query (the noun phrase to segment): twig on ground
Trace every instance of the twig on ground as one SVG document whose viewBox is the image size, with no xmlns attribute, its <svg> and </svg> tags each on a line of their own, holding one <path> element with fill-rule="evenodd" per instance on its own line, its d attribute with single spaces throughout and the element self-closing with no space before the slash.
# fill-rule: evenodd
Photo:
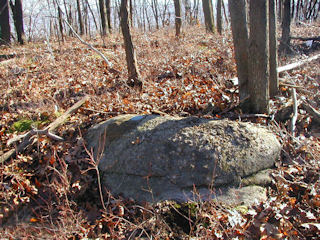
<svg viewBox="0 0 320 240">
<path fill-rule="evenodd" d="M 304 109 L 313 117 L 313 120 L 320 124 L 320 112 L 318 111 L 310 105 L 305 102 L 304 101 L 301 105 L 303 108 Z"/>
<path fill-rule="evenodd" d="M 101 56 L 107 65 L 108 67 L 112 68 L 113 65 L 112 64 L 101 52 L 90 44 L 83 40 L 72 27 L 69 23 L 69 22 L 64 19 L 63 19 L 64 21 L 75 35 L 80 41 L 82 43 L 87 46 L 94 51 L 100 56 Z"/>
<path fill-rule="evenodd" d="M 8 140 L 7 145 L 8 146 L 9 146 L 18 141 L 22 139 L 24 139 L 24 141 L 29 141 L 29 139 L 36 135 L 45 135 L 48 137 L 57 141 L 63 141 L 64 139 L 48 131 L 48 129 L 39 130 L 35 129 L 33 129 L 28 132 L 28 133 L 21 135 L 16 136 Z"/>
<path fill-rule="evenodd" d="M 296 93 L 296 89 L 294 88 L 292 88 L 292 92 L 293 106 L 293 116 L 291 122 L 291 131 L 293 136 L 295 136 L 295 128 L 297 127 L 295 127 L 297 119 L 298 113 L 298 106 Z"/>
<path fill-rule="evenodd" d="M 277 72 L 280 73 L 286 71 L 292 70 L 296 68 L 300 67 L 308 63 L 318 59 L 320 58 L 320 54 L 318 54 L 314 56 L 297 62 L 280 67 L 277 68 Z"/>
<path fill-rule="evenodd" d="M 0 156 L 0 163 L 2 163 L 8 160 L 13 157 L 18 153 L 19 153 L 25 150 L 24 149 L 35 141 L 36 141 L 35 136 L 40 134 L 44 134 L 53 139 L 58 140 L 63 140 L 63 139 L 56 135 L 52 133 L 51 132 L 64 123 L 70 115 L 83 105 L 89 98 L 89 96 L 85 96 L 75 104 L 71 107 L 62 115 L 53 122 L 43 130 L 32 130 L 25 134 L 21 136 L 15 137 L 16 138 L 10 141 L 9 139 L 9 145 L 21 139 L 23 139 L 21 143 L 14 149 L 12 149 L 9 151 Z"/>
<path fill-rule="evenodd" d="M 318 59 L 320 58 L 320 54 L 314 56 L 297 62 L 283 66 L 277 68 L 277 72 L 279 73 L 295 69 L 296 68 L 300 67 L 308 63 Z M 229 79 L 233 82 L 234 82 L 238 83 L 238 79 L 237 77 L 233 77 L 235 78 Z M 233 85 L 237 85 L 239 84 L 235 84 Z"/>
<path fill-rule="evenodd" d="M 314 37 L 301 37 L 295 36 L 297 37 L 289 37 L 294 40 L 309 41 L 311 40 L 316 41 L 320 41 L 320 36 Z"/>
</svg>

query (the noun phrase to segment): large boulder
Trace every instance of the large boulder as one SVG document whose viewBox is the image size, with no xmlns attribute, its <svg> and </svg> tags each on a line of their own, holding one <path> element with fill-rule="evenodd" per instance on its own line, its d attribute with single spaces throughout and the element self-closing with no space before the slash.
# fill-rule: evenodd
<svg viewBox="0 0 320 240">
<path fill-rule="evenodd" d="M 239 199 L 252 199 L 261 197 L 264 193 L 264 188 L 255 185 L 255 179 L 264 182 L 268 179 L 267 173 L 261 173 L 262 170 L 272 168 L 280 153 L 281 147 L 275 136 L 266 129 L 253 124 L 224 120 L 210 120 L 193 117 L 183 118 L 153 115 L 123 115 L 110 119 L 91 128 L 86 135 L 86 140 L 89 148 L 93 148 L 96 157 L 99 161 L 99 168 L 103 177 L 102 182 L 110 189 L 113 194 L 122 194 L 126 197 L 131 197 L 137 200 L 151 202 L 165 200 L 174 200 L 183 201 L 196 198 L 206 199 L 216 197 L 227 201 L 237 199 L 236 194 L 239 193 Z M 238 189 L 242 182 L 249 182 L 248 186 Z"/>
</svg>

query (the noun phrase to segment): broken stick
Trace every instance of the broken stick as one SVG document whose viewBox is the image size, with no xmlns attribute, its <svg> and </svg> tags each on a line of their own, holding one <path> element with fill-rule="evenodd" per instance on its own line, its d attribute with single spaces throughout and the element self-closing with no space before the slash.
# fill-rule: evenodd
<svg viewBox="0 0 320 240">
<path fill-rule="evenodd" d="M 320 124 L 320 112 L 318 111 L 310 105 L 305 102 L 304 101 L 301 105 L 303 108 L 304 109 L 313 117 L 313 120 L 319 124 Z"/>
<path fill-rule="evenodd" d="M 31 144 L 35 138 L 39 133 L 44 134 L 50 137 L 54 136 L 53 138 L 57 137 L 57 136 L 49 132 L 53 131 L 61 125 L 67 120 L 69 116 L 81 107 L 89 98 L 89 96 L 87 95 L 77 102 L 58 118 L 44 129 L 42 130 L 32 130 L 27 133 L 27 134 L 23 135 L 23 139 L 21 143 L 14 149 L 12 149 L 9 151 L 0 156 L 0 163 L 2 163 L 8 160 L 13 157 L 18 153 L 22 152 L 25 148 Z M 56 138 L 57 140 L 61 140 L 62 139 Z M 22 139 L 20 138 L 18 137 L 18 139 Z"/>
<path fill-rule="evenodd" d="M 292 70 L 296 68 L 300 67 L 308 63 L 318 59 L 320 58 L 320 54 L 318 54 L 316 55 L 311 57 L 294 63 L 283 66 L 277 68 L 277 72 L 279 73 Z M 231 79 L 230 80 L 236 84 L 233 85 L 238 85 L 238 79 L 239 78 L 235 77 Z"/>
</svg>

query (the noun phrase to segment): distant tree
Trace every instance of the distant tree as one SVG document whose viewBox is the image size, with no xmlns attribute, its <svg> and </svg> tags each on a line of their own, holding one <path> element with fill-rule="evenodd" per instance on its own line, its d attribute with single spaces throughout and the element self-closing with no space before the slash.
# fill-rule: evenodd
<svg viewBox="0 0 320 240">
<path fill-rule="evenodd" d="M 79 25 L 80 35 L 83 35 L 84 33 L 84 28 L 82 18 L 81 8 L 80 4 L 80 0 L 76 0 L 77 4 L 77 9 L 78 17 Z"/>
<path fill-rule="evenodd" d="M 215 33 L 214 19 L 213 12 L 212 1 L 210 0 L 202 0 L 204 16 L 205 20 L 206 31 L 211 33 Z"/>
<path fill-rule="evenodd" d="M 11 32 L 9 20 L 9 5 L 8 0 L 0 0 L 0 45 L 5 44 L 9 44 L 10 42 L 10 37 Z"/>
<path fill-rule="evenodd" d="M 181 5 L 180 0 L 174 0 L 175 14 L 175 20 L 176 36 L 178 37 L 180 35 L 182 22 L 181 15 Z"/>
<path fill-rule="evenodd" d="M 59 29 L 61 37 L 61 40 L 64 41 L 64 33 L 63 20 L 62 11 L 58 3 L 55 2 L 53 2 L 57 4 L 58 13 L 58 17 Z"/>
<path fill-rule="evenodd" d="M 218 0 L 217 3 L 217 30 L 220 35 L 222 32 L 222 0 Z"/>
<path fill-rule="evenodd" d="M 21 0 L 15 0 L 15 3 L 12 2 L 12 0 L 10 0 L 10 4 L 13 15 L 14 23 L 17 35 L 17 36 L 18 41 L 21 45 L 24 44 L 24 32 L 23 19 L 23 15 L 22 4 Z"/>
<path fill-rule="evenodd" d="M 100 13 L 101 25 L 101 34 L 102 36 L 106 36 L 106 21 L 105 8 L 105 4 L 104 0 L 99 0 L 99 9 Z"/>
<path fill-rule="evenodd" d="M 284 0 L 283 5 L 282 24 L 281 23 L 282 30 L 282 34 L 279 49 L 280 53 L 282 53 L 286 54 L 291 52 L 290 43 L 290 34 L 291 16 L 291 0 Z"/>
<path fill-rule="evenodd" d="M 152 10 L 156 23 L 156 29 L 159 29 L 159 7 L 158 0 L 151 0 L 151 4 Z"/>
<path fill-rule="evenodd" d="M 130 26 L 129 22 L 128 11 L 128 0 L 121 0 L 120 12 L 120 16 L 121 28 L 124 40 L 125 50 L 126 54 L 126 58 L 128 73 L 128 85 L 132 87 L 136 87 L 140 89 L 142 89 L 142 81 L 140 80 L 140 76 L 138 68 L 137 63 L 134 47 L 132 41 L 130 30 L 129 26 Z"/>
<path fill-rule="evenodd" d="M 111 5 L 110 7 L 111 0 L 105 0 L 106 9 L 107 21 L 109 33 L 111 33 L 112 29 L 111 22 Z"/>
</svg>

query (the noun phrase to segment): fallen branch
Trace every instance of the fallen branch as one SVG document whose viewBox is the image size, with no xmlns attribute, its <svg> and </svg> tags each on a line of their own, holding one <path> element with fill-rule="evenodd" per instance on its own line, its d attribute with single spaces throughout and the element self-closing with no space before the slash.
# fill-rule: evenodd
<svg viewBox="0 0 320 240">
<path fill-rule="evenodd" d="M 294 40 L 309 41 L 311 40 L 316 41 L 320 41 L 320 36 L 316 36 L 318 37 L 292 37 L 290 38 Z"/>
<path fill-rule="evenodd" d="M 3 60 L 5 61 L 0 61 L 0 65 L 5 65 L 10 63 L 16 60 L 15 59 L 14 57 L 13 59 Z"/>
<path fill-rule="evenodd" d="M 16 136 L 8 140 L 7 145 L 7 146 L 11 146 L 14 143 L 22 139 L 24 139 L 24 141 L 27 141 L 32 137 L 36 135 L 45 135 L 52 139 L 59 141 L 63 141 L 64 139 L 48 131 L 48 129 L 39 130 L 35 129 L 33 129 L 28 132 L 28 133 L 21 135 Z"/>
<path fill-rule="evenodd" d="M 290 84 L 284 82 L 280 82 L 279 85 L 292 88 L 304 88 L 304 87 L 296 85 Z"/>
<path fill-rule="evenodd" d="M 282 72 L 291 70 L 302 66 L 308 63 L 318 59 L 320 58 L 320 54 L 319 54 L 317 55 L 316 55 L 312 57 L 299 61 L 295 63 L 290 64 L 280 67 L 277 68 L 277 72 L 280 73 Z"/>
<path fill-rule="evenodd" d="M 308 63 L 318 59 L 320 58 L 320 54 L 314 56 L 297 62 L 283 66 L 277 68 L 277 72 L 279 73 L 295 69 L 296 68 L 300 67 Z M 233 85 L 238 85 L 238 77 L 235 77 L 229 80 L 235 84 Z"/>
<path fill-rule="evenodd" d="M 305 102 L 304 101 L 301 105 L 303 109 L 305 109 L 313 118 L 313 120 L 320 124 L 320 112 L 318 111 L 310 105 Z"/>
<path fill-rule="evenodd" d="M 296 89 L 294 88 L 292 88 L 292 92 L 293 106 L 293 114 L 291 122 L 291 130 L 293 137 L 295 134 L 295 127 L 298 115 L 298 106 L 296 93 Z"/>
<path fill-rule="evenodd" d="M 64 19 L 63 19 L 64 21 L 68 26 L 73 33 L 78 38 L 80 42 L 87 46 L 94 51 L 104 60 L 108 67 L 112 68 L 112 63 L 97 49 L 90 44 L 84 41 L 77 33 L 72 27 L 69 23 L 69 22 Z"/>
<path fill-rule="evenodd" d="M 90 97 L 87 95 L 84 97 L 76 103 L 71 107 L 64 113 L 47 127 L 49 131 L 53 131 L 54 130 L 68 119 L 70 115 L 80 108 Z"/>
<path fill-rule="evenodd" d="M 49 137 L 56 140 L 63 140 L 62 138 L 52 133 L 51 132 L 64 123 L 69 117 L 72 113 L 73 113 L 85 103 L 89 98 L 89 96 L 85 96 L 75 104 L 71 107 L 63 114 L 53 122 L 46 127 L 45 129 L 41 130 L 32 130 L 25 134 L 20 136 L 15 137 L 14 139 L 10 141 L 9 139 L 8 143 L 9 145 L 21 139 L 23 139 L 21 143 L 14 149 L 12 149 L 9 151 L 0 156 L 0 163 L 2 163 L 8 160 L 13 157 L 18 153 L 19 153 L 23 151 L 31 144 L 35 141 L 38 141 L 35 137 L 41 134 L 47 135 Z"/>
</svg>

